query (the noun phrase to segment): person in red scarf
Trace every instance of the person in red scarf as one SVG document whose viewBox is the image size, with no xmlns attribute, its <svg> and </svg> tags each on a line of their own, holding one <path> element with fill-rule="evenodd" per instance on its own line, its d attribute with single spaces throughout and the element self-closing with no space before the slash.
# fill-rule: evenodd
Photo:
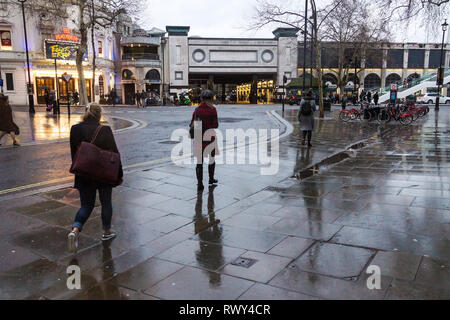
<svg viewBox="0 0 450 320">
<path fill-rule="evenodd" d="M 212 101 L 214 97 L 214 93 L 210 90 L 205 90 L 200 94 L 201 104 L 196 109 L 193 114 L 190 126 L 195 128 L 195 121 L 199 124 L 201 123 L 201 137 L 199 137 L 200 133 L 195 130 L 196 134 L 194 138 L 194 154 L 197 159 L 196 173 L 198 185 L 198 191 L 204 191 L 203 178 L 203 159 L 209 156 L 209 163 L 208 167 L 209 177 L 209 184 L 214 185 L 219 182 L 214 178 L 215 168 L 215 156 L 218 151 L 217 148 L 217 144 L 213 130 L 218 128 L 218 120 L 217 111 Z"/>
</svg>

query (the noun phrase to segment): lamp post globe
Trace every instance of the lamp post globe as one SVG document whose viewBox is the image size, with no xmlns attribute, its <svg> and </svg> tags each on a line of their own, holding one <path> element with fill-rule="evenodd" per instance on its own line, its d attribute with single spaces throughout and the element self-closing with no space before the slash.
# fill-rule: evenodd
<svg viewBox="0 0 450 320">
<path fill-rule="evenodd" d="M 27 71 L 28 79 L 27 90 L 29 106 L 29 113 L 33 114 L 34 112 L 35 114 L 34 103 L 33 90 L 31 80 L 30 66 L 29 57 L 28 43 L 26 26 L 25 9 L 24 5 L 26 1 L 27 0 L 18 0 L 21 4 L 22 9 L 23 23 L 24 32 L 25 40 L 26 60 L 27 64 Z"/>
</svg>

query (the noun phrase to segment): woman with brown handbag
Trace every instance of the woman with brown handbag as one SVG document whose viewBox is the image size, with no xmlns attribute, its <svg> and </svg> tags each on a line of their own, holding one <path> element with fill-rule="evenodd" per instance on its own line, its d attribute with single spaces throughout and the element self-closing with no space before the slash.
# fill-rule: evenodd
<svg viewBox="0 0 450 320">
<path fill-rule="evenodd" d="M 107 241 L 116 237 L 116 233 L 111 231 L 112 209 L 112 189 L 122 183 L 123 171 L 120 162 L 120 157 L 112 130 L 109 126 L 101 126 L 100 121 L 102 114 L 102 109 L 97 103 L 93 103 L 86 108 L 86 112 L 81 123 L 75 125 L 71 128 L 70 141 L 71 153 L 73 162 L 71 171 L 75 174 L 75 188 L 79 190 L 80 195 L 81 207 L 75 218 L 72 231 L 68 234 L 68 248 L 70 252 L 76 252 L 78 245 L 78 237 L 94 208 L 96 199 L 96 193 L 98 189 L 102 209 L 101 215 L 104 232 L 102 236 L 102 241 Z M 72 171 L 77 161 L 80 156 L 77 152 L 82 145 L 90 142 L 100 149 L 109 151 L 119 155 L 118 179 L 117 183 L 107 183 L 91 176 L 82 175 Z"/>
<path fill-rule="evenodd" d="M 10 106 L 8 101 L 8 97 L 0 93 L 0 141 L 5 135 L 9 134 L 13 140 L 13 144 L 15 147 L 20 146 L 16 139 L 16 135 L 19 133 L 19 129 L 17 125 L 13 122 L 13 118 L 11 106 Z"/>
</svg>

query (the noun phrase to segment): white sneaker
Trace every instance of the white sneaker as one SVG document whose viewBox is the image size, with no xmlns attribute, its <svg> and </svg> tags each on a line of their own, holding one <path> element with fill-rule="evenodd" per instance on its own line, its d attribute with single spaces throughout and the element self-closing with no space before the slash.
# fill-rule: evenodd
<svg viewBox="0 0 450 320">
<path fill-rule="evenodd" d="M 110 231 L 110 233 L 108 234 L 103 234 L 101 238 L 102 241 L 108 241 L 113 239 L 116 238 L 117 235 L 115 231 Z"/>
<path fill-rule="evenodd" d="M 69 233 L 68 238 L 68 248 L 69 252 L 74 253 L 76 253 L 78 248 L 78 233 L 77 233 L 73 231 Z"/>
</svg>

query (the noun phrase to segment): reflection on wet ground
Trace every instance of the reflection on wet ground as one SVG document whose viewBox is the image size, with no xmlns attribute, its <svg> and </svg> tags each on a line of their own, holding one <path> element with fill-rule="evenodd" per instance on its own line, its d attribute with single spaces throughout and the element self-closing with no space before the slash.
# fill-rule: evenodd
<svg viewBox="0 0 450 320">
<path fill-rule="evenodd" d="M 331 120 L 318 121 L 311 149 L 303 148 L 296 123 L 294 133 L 280 143 L 280 170 L 276 176 L 261 176 L 256 165 L 223 165 L 216 168 L 219 185 L 197 195 L 194 166 L 168 165 L 127 175 L 124 185 L 115 190 L 113 199 L 114 211 L 113 227 L 120 236 L 110 243 L 101 244 L 101 222 L 98 206 L 81 236 L 79 253 L 71 255 L 65 250 L 65 239 L 78 204 L 76 191 L 68 189 L 23 198 L 20 203 L 0 203 L 3 209 L 0 239 L 4 245 L 0 249 L 0 298 L 57 299 L 372 299 L 450 299 L 450 262 L 449 231 L 450 219 L 449 136 L 450 110 L 442 109 L 438 116 L 433 113 L 409 127 L 391 124 L 382 129 L 374 124 L 349 123 L 345 124 Z M 67 290 L 65 268 L 75 263 L 82 269 L 82 289 L 78 291 Z M 367 270 L 372 264 L 381 268 L 381 290 L 369 290 Z M 288 120 L 293 121 L 295 114 L 289 114 Z"/>
<path fill-rule="evenodd" d="M 19 138 L 22 143 L 59 140 L 62 139 L 68 139 L 70 135 L 70 130 L 73 125 L 82 121 L 82 115 L 78 114 L 69 115 L 65 114 L 57 115 L 50 113 L 39 112 L 31 115 L 26 112 L 14 112 L 14 120 L 19 127 L 21 131 Z M 115 130 L 122 129 L 131 126 L 131 122 L 106 115 L 101 120 L 102 124 L 111 126 Z"/>
</svg>

